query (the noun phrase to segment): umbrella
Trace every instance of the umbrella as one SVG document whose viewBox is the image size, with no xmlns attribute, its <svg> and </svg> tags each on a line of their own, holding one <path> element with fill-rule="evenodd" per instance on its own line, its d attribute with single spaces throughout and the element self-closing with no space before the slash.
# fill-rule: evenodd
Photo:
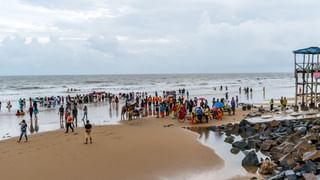
<svg viewBox="0 0 320 180">
<path fill-rule="evenodd" d="M 224 104 L 220 102 L 217 102 L 213 105 L 217 108 L 223 108 L 224 106 Z"/>
<path fill-rule="evenodd" d="M 207 98 L 202 97 L 197 98 L 202 101 L 203 101 Z"/>
</svg>

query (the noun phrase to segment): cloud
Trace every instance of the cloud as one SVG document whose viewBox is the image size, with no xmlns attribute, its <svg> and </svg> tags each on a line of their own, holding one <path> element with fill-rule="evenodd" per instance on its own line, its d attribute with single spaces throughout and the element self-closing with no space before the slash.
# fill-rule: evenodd
<svg viewBox="0 0 320 180">
<path fill-rule="evenodd" d="M 132 73 L 184 73 L 205 72 L 209 73 L 246 72 L 261 72 L 292 71 L 292 50 L 306 47 L 319 45 L 320 20 L 316 18 L 320 13 L 317 8 L 320 3 L 316 0 L 307 0 L 302 2 L 298 0 L 268 1 L 246 0 L 170 0 L 158 1 L 136 0 L 76 0 L 65 1 L 59 0 L 46 1 L 42 0 L 12 0 L 0 7 L 0 56 L 4 58 L 0 62 L 0 74 L 43 74 Z M 37 66 L 37 70 L 26 67 L 27 65 Z"/>
</svg>

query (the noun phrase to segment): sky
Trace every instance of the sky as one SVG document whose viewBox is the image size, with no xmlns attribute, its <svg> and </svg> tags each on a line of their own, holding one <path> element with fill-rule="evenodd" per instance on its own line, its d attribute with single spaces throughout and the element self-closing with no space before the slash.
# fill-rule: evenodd
<svg viewBox="0 0 320 180">
<path fill-rule="evenodd" d="M 133 74 L 164 73 L 231 73 L 254 72 L 293 72 L 293 50 L 313 46 L 320 46 L 320 21 L 319 0 L 172 0 L 153 1 L 149 0 L 2 0 L 0 8 L 0 75 L 43 75 L 66 74 Z"/>
</svg>

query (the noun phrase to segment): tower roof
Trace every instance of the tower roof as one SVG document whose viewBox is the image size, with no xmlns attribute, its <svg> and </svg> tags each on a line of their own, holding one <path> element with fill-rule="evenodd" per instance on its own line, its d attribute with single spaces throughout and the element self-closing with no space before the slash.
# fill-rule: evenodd
<svg viewBox="0 0 320 180">
<path fill-rule="evenodd" d="M 311 47 L 307 48 L 296 50 L 293 52 L 296 54 L 320 54 L 320 48 L 318 47 Z"/>
</svg>

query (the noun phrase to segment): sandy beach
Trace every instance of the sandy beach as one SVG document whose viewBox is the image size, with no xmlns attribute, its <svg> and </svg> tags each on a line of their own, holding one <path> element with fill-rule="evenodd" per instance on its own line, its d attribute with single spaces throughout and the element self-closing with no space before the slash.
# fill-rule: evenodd
<svg viewBox="0 0 320 180">
<path fill-rule="evenodd" d="M 221 157 L 217 156 L 213 150 L 199 143 L 197 139 L 199 135 L 190 131 L 186 130 L 180 127 L 191 126 L 188 122 L 180 123 L 170 118 L 160 119 L 150 117 L 142 119 L 130 121 L 123 121 L 121 125 L 103 126 L 95 126 L 93 132 L 94 144 L 84 145 L 84 130 L 81 128 L 76 129 L 75 133 L 66 134 L 61 130 L 51 132 L 41 133 L 30 136 L 30 142 L 25 142 L 17 143 L 17 138 L 6 140 L 0 142 L 1 176 L 4 179 L 73 179 L 156 179 L 193 179 L 194 175 L 221 169 L 224 163 Z M 219 124 L 239 121 L 248 111 L 239 111 L 236 116 L 225 116 L 224 121 L 210 121 L 210 124 Z M 169 127 L 163 127 L 169 124 L 173 125 Z M 208 124 L 202 124 L 199 126 L 208 126 Z"/>
</svg>

